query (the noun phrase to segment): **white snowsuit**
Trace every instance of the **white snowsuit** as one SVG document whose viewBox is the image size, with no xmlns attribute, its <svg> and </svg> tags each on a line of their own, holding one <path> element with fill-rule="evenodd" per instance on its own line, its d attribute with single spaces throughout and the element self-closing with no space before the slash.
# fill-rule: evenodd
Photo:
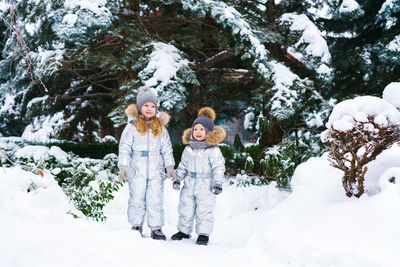
<svg viewBox="0 0 400 267">
<path fill-rule="evenodd" d="M 185 181 L 180 193 L 179 215 L 178 230 L 189 235 L 192 231 L 193 221 L 196 217 L 196 233 L 209 236 L 213 230 L 214 217 L 213 212 L 216 201 L 216 197 L 211 191 L 214 184 L 222 185 L 224 179 L 225 165 L 225 160 L 218 146 L 213 145 L 203 149 L 193 149 L 188 145 L 184 150 L 180 163 L 176 171 L 178 181 Z"/>
<path fill-rule="evenodd" d="M 119 155 L 118 168 L 128 168 L 128 179 L 130 194 L 128 205 L 128 220 L 132 226 L 142 226 L 145 214 L 147 210 L 147 224 L 152 230 L 161 229 L 164 223 L 164 212 L 163 201 L 164 181 L 166 177 L 165 170 L 166 167 L 173 167 L 175 163 L 173 156 L 171 143 L 169 135 L 165 127 L 163 125 L 163 133 L 155 138 L 149 128 L 145 135 L 141 135 L 136 128 L 136 122 L 137 114 L 133 114 L 133 119 L 126 126 L 121 136 L 119 147 Z"/>
</svg>

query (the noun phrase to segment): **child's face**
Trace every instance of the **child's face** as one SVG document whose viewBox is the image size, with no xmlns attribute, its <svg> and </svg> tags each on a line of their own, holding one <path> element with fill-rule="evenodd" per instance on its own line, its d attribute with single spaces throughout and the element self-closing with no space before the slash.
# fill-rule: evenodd
<svg viewBox="0 0 400 267">
<path fill-rule="evenodd" d="M 199 123 L 195 125 L 193 131 L 193 136 L 195 140 L 200 141 L 204 141 L 206 136 L 206 130 L 204 126 L 201 124 Z"/>
<path fill-rule="evenodd" d="M 153 103 L 149 102 L 148 102 L 144 104 L 143 105 L 140 112 L 141 112 L 146 119 L 149 119 L 155 116 L 156 112 L 156 107 Z"/>
</svg>

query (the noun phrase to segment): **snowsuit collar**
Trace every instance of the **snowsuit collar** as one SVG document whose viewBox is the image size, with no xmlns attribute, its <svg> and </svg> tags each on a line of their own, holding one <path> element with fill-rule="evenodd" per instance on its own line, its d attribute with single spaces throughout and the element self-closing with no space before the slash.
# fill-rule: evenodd
<svg viewBox="0 0 400 267">
<path fill-rule="evenodd" d="M 191 148 L 196 149 L 204 149 L 208 147 L 213 146 L 209 144 L 208 145 L 206 141 L 198 141 L 193 138 L 190 138 L 189 142 L 189 146 L 190 144 Z"/>
<path fill-rule="evenodd" d="M 214 129 L 215 130 L 211 132 L 211 131 L 206 134 L 206 137 L 205 142 L 210 146 L 215 146 L 225 139 L 226 135 L 226 133 L 224 129 L 220 126 L 215 126 Z M 189 128 L 185 130 L 182 137 L 182 142 L 185 144 L 189 144 L 190 141 L 192 137 L 192 128 Z"/>
</svg>

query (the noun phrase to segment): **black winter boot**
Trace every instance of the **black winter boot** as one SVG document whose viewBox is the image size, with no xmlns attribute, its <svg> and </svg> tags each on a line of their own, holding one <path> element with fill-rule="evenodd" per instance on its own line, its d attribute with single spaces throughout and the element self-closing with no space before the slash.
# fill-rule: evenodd
<svg viewBox="0 0 400 267">
<path fill-rule="evenodd" d="M 207 246 L 209 239 L 209 237 L 205 235 L 199 235 L 196 242 L 197 245 L 203 245 Z"/>
<path fill-rule="evenodd" d="M 190 238 L 190 235 L 184 233 L 180 231 L 179 232 L 171 236 L 171 239 L 174 240 L 182 240 L 183 238 L 188 239 Z"/>
<path fill-rule="evenodd" d="M 151 238 L 157 240 L 166 240 L 166 236 L 163 233 L 161 229 L 155 229 L 157 230 L 152 230 L 151 234 Z"/>
<path fill-rule="evenodd" d="M 132 230 L 137 231 L 139 231 L 140 235 L 143 236 L 142 231 L 142 226 L 134 226 L 133 225 Z"/>
</svg>

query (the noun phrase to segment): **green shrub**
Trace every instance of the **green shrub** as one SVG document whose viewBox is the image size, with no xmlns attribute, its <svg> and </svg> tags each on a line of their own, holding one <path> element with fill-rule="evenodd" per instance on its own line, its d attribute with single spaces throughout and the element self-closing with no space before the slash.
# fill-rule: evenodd
<svg viewBox="0 0 400 267">
<path fill-rule="evenodd" d="M 71 200 L 77 209 L 81 211 L 85 216 L 95 219 L 97 221 L 103 221 L 107 219 L 103 212 L 103 209 L 106 204 L 114 198 L 113 193 L 119 190 L 120 183 L 116 181 L 112 182 L 108 181 L 98 181 L 98 183 L 90 183 L 83 187 L 65 186 L 63 187 L 64 191 Z M 75 213 L 73 217 L 78 217 Z"/>
<path fill-rule="evenodd" d="M 248 153 L 248 154 L 253 161 L 253 168 L 248 170 L 253 174 L 259 175 L 263 175 L 265 170 L 264 155 L 265 155 L 258 144 L 254 145 L 248 146 L 245 148 L 245 152 Z"/>
<path fill-rule="evenodd" d="M 265 179 L 259 176 L 250 176 L 246 174 L 237 174 L 234 181 L 231 181 L 232 184 L 236 184 L 236 186 L 244 186 L 244 187 L 252 185 L 256 185 L 260 186 L 261 185 L 265 185 L 266 183 Z M 274 183 L 276 184 L 275 181 Z"/>
<path fill-rule="evenodd" d="M 234 140 L 233 149 L 234 147 L 235 152 L 239 153 L 244 151 L 245 148 L 241 140 L 239 135 L 237 134 L 236 133 Z"/>
<path fill-rule="evenodd" d="M 224 156 L 225 160 L 228 161 L 232 160 L 234 157 L 234 151 L 232 146 L 224 145 L 220 145 L 219 147 L 223 156 Z"/>
<path fill-rule="evenodd" d="M 265 153 L 264 163 L 265 165 L 261 167 L 265 169 L 264 175 L 268 181 L 276 181 L 278 186 L 287 187 L 290 183 L 291 177 L 292 177 L 297 166 L 303 162 L 307 161 L 309 158 L 314 157 L 321 156 L 327 149 L 320 140 L 320 136 L 321 135 L 309 132 L 304 132 L 299 130 L 288 136 L 280 146 L 278 145 L 267 149 Z"/>
</svg>

